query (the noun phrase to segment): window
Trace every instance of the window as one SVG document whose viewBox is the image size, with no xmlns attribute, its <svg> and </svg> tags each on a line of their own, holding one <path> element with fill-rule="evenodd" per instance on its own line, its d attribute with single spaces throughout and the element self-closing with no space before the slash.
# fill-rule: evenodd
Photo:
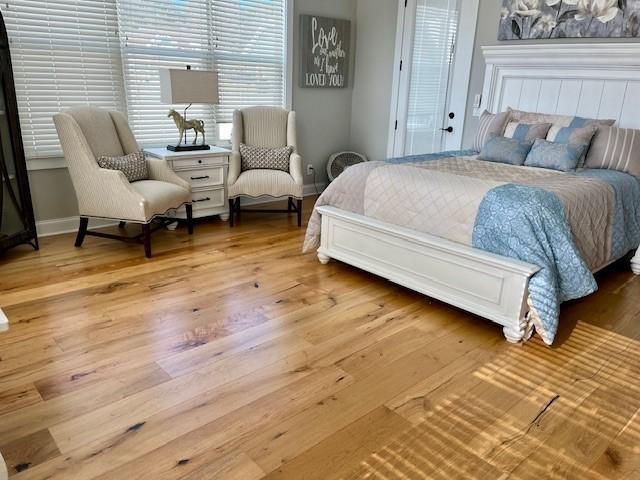
<svg viewBox="0 0 640 480">
<path fill-rule="evenodd" d="M 185 68 L 188 64 L 195 70 L 213 70 L 213 60 L 208 2 L 196 0 L 117 0 L 129 122 L 139 143 L 143 145 L 164 145 L 177 142 L 178 138 L 176 127 L 167 116 L 170 106 L 160 103 L 159 68 Z M 194 105 L 188 111 L 188 118 L 199 118 L 205 121 L 207 141 L 211 142 L 216 139 L 215 132 L 210 131 L 215 124 L 214 106 Z"/>
<path fill-rule="evenodd" d="M 233 110 L 252 105 L 285 105 L 286 47 L 286 0 L 211 0 L 214 59 L 219 78 L 220 104 L 217 108 L 218 120 L 222 131 L 230 132 L 230 124 Z"/>
<path fill-rule="evenodd" d="M 3 14 L 8 32 L 25 153 L 29 158 L 59 155 L 61 150 L 51 116 L 61 109 L 75 105 L 91 103 L 109 109 L 125 110 L 119 40 L 117 30 L 117 15 L 115 1 L 69 0 L 10 0 L 5 3 Z"/>
<path fill-rule="evenodd" d="M 207 126 L 207 142 L 229 138 L 232 113 L 234 109 L 252 105 L 285 105 L 287 0 L 9 0 L 3 10 L 10 41 L 25 149 L 29 158 L 60 156 L 60 148 L 51 116 L 60 110 L 78 104 L 90 104 L 126 112 L 137 139 L 144 146 L 163 145 L 177 141 L 177 132 L 167 113 L 171 106 L 160 103 L 159 68 L 217 69 L 219 78 L 220 106 L 194 105 L 188 111 L 188 118 L 202 118 Z"/>
</svg>

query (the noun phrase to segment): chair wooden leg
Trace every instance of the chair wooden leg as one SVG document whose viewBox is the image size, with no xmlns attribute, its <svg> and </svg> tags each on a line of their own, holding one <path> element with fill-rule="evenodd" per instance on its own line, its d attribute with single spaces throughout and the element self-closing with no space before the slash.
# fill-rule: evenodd
<svg viewBox="0 0 640 480">
<path fill-rule="evenodd" d="M 80 222 L 75 244 L 76 247 L 81 247 L 85 238 L 87 232 L 88 224 L 88 218 L 86 217 L 80 217 Z"/>
<path fill-rule="evenodd" d="M 234 211 L 235 199 L 229 199 L 228 204 L 229 202 L 229 222 L 230 228 L 234 226 L 235 213 Z"/>
<path fill-rule="evenodd" d="M 151 258 L 152 254 L 151 247 L 151 229 L 150 224 L 142 224 L 143 239 L 145 254 L 146 258 Z"/>
<path fill-rule="evenodd" d="M 301 227 L 302 225 L 302 199 L 298 199 L 297 202 L 297 219 L 298 227 Z"/>
<path fill-rule="evenodd" d="M 126 222 L 124 221 L 120 221 L 118 226 L 121 230 L 122 229 L 126 227 Z"/>
<path fill-rule="evenodd" d="M 188 230 L 188 234 L 192 236 L 194 229 L 193 212 L 192 205 L 187 203 L 186 208 L 187 224 Z"/>
<path fill-rule="evenodd" d="M 240 197 L 237 197 L 235 200 L 235 205 L 234 209 L 236 213 L 238 219 L 240 219 L 241 211 L 241 206 Z"/>
<path fill-rule="evenodd" d="M 287 208 L 289 212 L 292 212 L 293 210 L 293 199 L 292 197 L 288 197 L 288 204 Z"/>
</svg>

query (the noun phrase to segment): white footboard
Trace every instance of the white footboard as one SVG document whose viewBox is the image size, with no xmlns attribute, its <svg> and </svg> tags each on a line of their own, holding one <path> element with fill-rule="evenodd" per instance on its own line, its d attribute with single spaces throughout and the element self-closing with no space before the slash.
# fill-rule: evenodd
<svg viewBox="0 0 640 480">
<path fill-rule="evenodd" d="M 632 272 L 636 275 L 640 275 L 640 249 L 639 247 L 631 261 L 631 266 Z"/>
<path fill-rule="evenodd" d="M 9 322 L 8 319 L 1 309 L 0 310 L 0 332 L 6 330 L 8 330 L 9 326 Z"/>
<path fill-rule="evenodd" d="M 318 258 L 323 264 L 333 258 L 386 278 L 391 281 L 481 316 L 503 325 L 505 337 L 512 342 L 519 342 L 527 333 L 525 317 L 528 309 L 526 304 L 528 280 L 540 268 L 534 265 L 489 253 L 431 235 L 418 232 L 331 207 L 317 207 L 322 216 L 321 246 L 318 250 Z"/>
</svg>

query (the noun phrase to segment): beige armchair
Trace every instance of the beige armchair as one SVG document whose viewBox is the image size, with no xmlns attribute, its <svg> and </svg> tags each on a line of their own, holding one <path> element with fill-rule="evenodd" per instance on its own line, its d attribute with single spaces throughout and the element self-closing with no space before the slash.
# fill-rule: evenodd
<svg viewBox="0 0 640 480">
<path fill-rule="evenodd" d="M 147 258 L 151 257 L 150 237 L 152 232 L 164 226 L 162 222 L 152 230 L 151 221 L 163 215 L 169 210 L 186 205 L 188 228 L 190 235 L 193 231 L 190 184 L 174 173 L 164 160 L 147 158 L 150 179 L 130 183 L 121 171 L 100 168 L 96 160 L 101 156 L 120 156 L 139 151 L 139 146 L 124 116 L 120 113 L 87 106 L 73 108 L 57 114 L 53 117 L 77 197 L 80 216 L 80 225 L 75 245 L 80 248 L 86 235 L 143 243 Z M 88 218 L 102 218 L 118 220 L 122 229 L 127 222 L 142 224 L 142 234 L 134 237 L 115 235 L 99 232 L 88 231 Z"/>
<path fill-rule="evenodd" d="M 234 226 L 234 216 L 240 214 L 240 196 L 254 197 L 266 196 L 277 197 L 288 197 L 288 210 L 254 210 L 242 209 L 242 211 L 269 212 L 297 212 L 298 226 L 301 226 L 303 187 L 302 160 L 297 151 L 295 112 L 276 107 L 251 107 L 235 111 L 233 115 L 232 151 L 230 158 L 228 181 L 228 189 L 230 216 L 230 225 Z M 293 147 L 293 152 L 290 157 L 289 171 L 260 169 L 241 171 L 240 143 L 269 148 L 275 148 L 289 146 Z"/>
</svg>

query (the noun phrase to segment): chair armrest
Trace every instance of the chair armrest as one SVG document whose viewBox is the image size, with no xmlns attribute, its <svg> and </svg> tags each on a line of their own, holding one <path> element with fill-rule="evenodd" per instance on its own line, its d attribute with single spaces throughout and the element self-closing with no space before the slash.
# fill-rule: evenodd
<svg viewBox="0 0 640 480">
<path fill-rule="evenodd" d="M 302 161 L 301 156 L 295 152 L 290 155 L 290 159 L 289 172 L 293 178 L 296 184 L 303 185 L 304 182 L 302 168 Z"/>
<path fill-rule="evenodd" d="M 146 157 L 150 179 L 171 183 L 181 187 L 191 192 L 191 187 L 189 183 L 177 175 L 169 166 L 166 160 L 152 157 Z"/>
<path fill-rule="evenodd" d="M 139 192 L 134 189 L 122 171 L 97 168 L 90 177 L 84 178 L 80 185 L 74 182 L 81 215 L 142 221 L 146 221 L 145 208 L 146 200 Z"/>
<path fill-rule="evenodd" d="M 237 180 L 241 172 L 241 157 L 239 151 L 233 151 L 229 157 L 228 181 L 228 185 L 233 185 Z"/>
</svg>

